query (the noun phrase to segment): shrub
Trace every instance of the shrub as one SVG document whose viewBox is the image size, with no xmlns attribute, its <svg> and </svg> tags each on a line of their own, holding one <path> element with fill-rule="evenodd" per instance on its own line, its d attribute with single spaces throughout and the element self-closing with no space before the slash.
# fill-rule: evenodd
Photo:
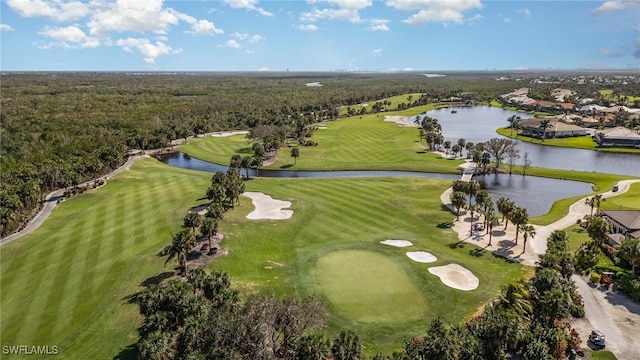
<svg viewBox="0 0 640 360">
<path fill-rule="evenodd" d="M 640 281 L 633 278 L 632 276 L 626 274 L 619 279 L 619 283 L 621 288 L 633 299 L 638 302 L 640 302 Z"/>
<path fill-rule="evenodd" d="M 577 318 L 583 318 L 585 315 L 585 311 L 583 306 L 576 304 L 572 304 L 570 308 L 570 313 L 572 317 Z"/>
<path fill-rule="evenodd" d="M 595 284 L 596 284 L 600 283 L 601 277 L 597 272 L 591 272 L 590 275 L 590 281 Z"/>
</svg>

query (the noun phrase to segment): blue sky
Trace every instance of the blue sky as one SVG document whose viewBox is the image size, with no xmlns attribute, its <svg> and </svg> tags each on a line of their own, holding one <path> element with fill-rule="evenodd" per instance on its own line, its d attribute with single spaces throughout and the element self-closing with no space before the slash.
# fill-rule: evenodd
<svg viewBox="0 0 640 360">
<path fill-rule="evenodd" d="M 0 70 L 5 71 L 286 71 L 321 71 L 486 70 L 608 68 L 640 68 L 640 1 L 539 1 L 423 0 L 324 0 L 272 1 L 261 0 L 178 1 L 146 0 L 2 0 L 0 4 Z"/>
</svg>

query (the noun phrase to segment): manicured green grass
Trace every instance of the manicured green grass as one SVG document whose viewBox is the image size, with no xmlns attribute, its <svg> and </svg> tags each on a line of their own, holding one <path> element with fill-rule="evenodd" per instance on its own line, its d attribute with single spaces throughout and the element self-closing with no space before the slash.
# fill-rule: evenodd
<svg viewBox="0 0 640 360">
<path fill-rule="evenodd" d="M 617 357 L 611 352 L 607 350 L 596 350 L 598 351 L 592 350 L 591 349 L 590 354 L 592 360 L 617 360 Z"/>
<path fill-rule="evenodd" d="M 370 112 L 373 106 L 377 102 L 389 101 L 391 104 L 386 106 L 387 109 L 397 109 L 398 105 L 401 103 L 409 104 L 408 96 L 412 96 L 412 101 L 417 100 L 423 94 L 419 93 L 414 93 L 410 94 L 405 94 L 392 97 L 384 99 L 366 102 L 367 106 L 365 108 Z M 343 116 L 347 114 L 347 110 L 349 107 L 357 112 L 358 112 L 364 107 L 360 104 L 355 104 L 357 105 L 343 106 L 340 109 L 340 115 Z"/>
<path fill-rule="evenodd" d="M 137 342 L 136 329 L 140 322 L 137 306 L 129 303 L 129 297 L 139 291 L 143 282 L 172 270 L 172 266 L 163 267 L 165 260 L 156 255 L 170 241 L 171 235 L 180 225 L 187 209 L 199 203 L 210 178 L 209 174 L 169 167 L 153 159 L 143 159 L 137 161 L 131 169 L 110 180 L 105 187 L 79 195 L 61 203 L 37 231 L 0 248 L 1 278 L 1 345 L 57 345 L 62 358 L 79 359 L 105 359 L 114 357 L 127 346 Z"/>
<path fill-rule="evenodd" d="M 640 149 L 628 148 L 615 148 L 603 147 L 601 148 L 597 147 L 597 143 L 589 136 L 583 136 L 560 138 L 553 138 L 542 141 L 540 139 L 522 135 L 515 132 L 512 133 L 511 129 L 506 127 L 495 130 L 498 134 L 523 141 L 548 146 L 566 147 L 598 151 L 609 152 L 632 153 L 640 153 Z"/>
<path fill-rule="evenodd" d="M 403 339 L 425 335 L 424 330 L 429 320 L 439 315 L 451 323 L 467 319 L 483 304 L 498 294 L 501 285 L 515 281 L 523 276 L 525 269 L 483 251 L 477 257 L 471 253 L 476 247 L 468 243 L 460 244 L 455 233 L 444 225 L 454 219 L 454 215 L 440 205 L 439 196 L 450 184 L 449 180 L 413 178 L 282 179 L 265 178 L 246 182 L 247 191 L 262 191 L 278 199 L 292 201 L 293 217 L 288 220 L 270 220 L 252 221 L 244 218 L 253 208 L 250 199 L 242 198 L 240 206 L 227 215 L 221 230 L 225 235 L 222 246 L 229 250 L 229 255 L 216 259 L 211 267 L 228 271 L 237 287 L 246 293 L 259 292 L 300 296 L 316 294 L 324 298 L 329 308 L 329 333 L 334 335 L 341 330 L 352 329 L 362 337 L 369 355 L 380 351 L 387 353 L 401 348 Z M 473 291 L 462 291 L 449 288 L 426 270 L 431 266 L 445 265 L 458 262 L 473 272 L 480 280 L 480 287 Z M 358 299 L 372 298 L 356 306 L 344 302 L 352 293 L 339 294 L 345 287 L 329 280 L 334 275 L 351 284 L 350 275 L 359 277 Z M 430 264 L 415 263 L 404 254 L 408 251 L 427 251 L 439 257 L 437 262 Z M 413 241 L 414 247 L 401 249 L 379 243 L 385 239 L 403 239 Z M 417 311 L 397 315 L 400 309 L 389 309 L 389 317 L 381 307 L 392 304 Z M 346 254 L 356 255 L 349 265 L 344 264 Z M 343 265 L 332 268 L 330 264 Z"/>
<path fill-rule="evenodd" d="M 606 201 L 601 202 L 601 210 L 626 210 L 636 210 L 640 209 L 640 183 L 634 183 L 630 185 L 629 190 L 623 194 L 618 196 L 607 198 Z"/>
<path fill-rule="evenodd" d="M 397 259 L 389 257 L 373 251 L 357 250 L 340 250 L 323 256 L 318 260 L 315 270 L 319 288 L 338 315 L 350 318 L 355 321 L 369 323 L 396 323 L 423 319 L 427 314 L 429 307 L 415 283 L 410 279 Z"/>
<path fill-rule="evenodd" d="M 416 144 L 419 134 L 418 129 L 400 126 L 394 123 L 383 121 L 384 115 L 374 114 L 322 123 L 328 128 L 317 130 L 312 139 L 320 144 L 315 147 L 300 147 L 300 156 L 294 166 L 294 159 L 290 157 L 290 149 L 285 147 L 279 151 L 277 161 L 272 165 L 264 168 L 299 170 L 399 170 L 450 173 L 458 172 L 457 166 L 463 161 L 455 160 L 446 160 L 435 154 L 426 152 Z M 234 153 L 245 154 L 252 148 L 243 135 L 221 138 L 208 137 L 191 140 L 189 144 L 179 147 L 181 151 L 200 159 L 216 163 L 227 164 Z M 411 112 L 407 111 L 402 113 L 409 117 Z M 412 109 L 413 113 L 420 113 L 418 110 Z"/>
</svg>

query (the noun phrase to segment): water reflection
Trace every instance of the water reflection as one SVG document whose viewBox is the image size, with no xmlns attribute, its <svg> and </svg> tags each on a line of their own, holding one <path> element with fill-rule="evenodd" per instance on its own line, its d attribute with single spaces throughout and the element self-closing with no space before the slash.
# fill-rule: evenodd
<svg viewBox="0 0 640 360">
<path fill-rule="evenodd" d="M 521 158 L 515 163 L 522 164 L 524 152 L 528 153 L 533 166 L 546 168 L 596 172 L 640 176 L 640 154 L 630 154 L 603 152 L 588 150 L 539 145 L 522 141 L 517 141 L 517 147 L 520 151 Z M 429 111 L 423 114 L 437 119 L 442 126 L 443 137 L 455 144 L 459 138 L 463 138 L 474 143 L 483 142 L 495 137 L 500 137 L 494 130 L 508 125 L 507 118 L 513 115 L 519 116 L 523 119 L 533 117 L 532 115 L 495 107 L 481 106 L 474 106 L 470 107 L 460 107 L 446 108 Z M 410 122 L 415 121 L 415 116 L 406 118 Z"/>
<path fill-rule="evenodd" d="M 474 177 L 489 193 L 494 201 L 503 196 L 512 199 L 518 207 L 526 207 L 530 216 L 539 216 L 547 213 L 555 200 L 583 194 L 588 194 L 592 192 L 590 184 L 581 182 L 527 176 L 502 174 L 493 174 Z M 452 181 L 460 178 L 460 175 L 434 173 L 403 171 L 299 171 L 277 170 L 265 170 L 261 169 L 258 174 L 263 177 L 294 178 L 329 178 L 352 177 L 383 177 L 394 176 L 448 179 Z M 183 153 L 178 152 L 169 154 L 158 155 L 157 158 L 171 166 L 208 172 L 227 171 L 227 166 L 206 162 L 189 156 Z M 249 169 L 249 176 L 255 176 L 255 169 Z M 245 169 L 241 169 L 242 174 L 245 174 Z"/>
</svg>

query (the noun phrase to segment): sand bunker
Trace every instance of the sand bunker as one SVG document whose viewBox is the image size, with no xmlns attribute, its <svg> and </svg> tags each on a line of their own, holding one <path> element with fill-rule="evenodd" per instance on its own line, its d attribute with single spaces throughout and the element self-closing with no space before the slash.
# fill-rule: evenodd
<svg viewBox="0 0 640 360">
<path fill-rule="evenodd" d="M 432 254 L 428 252 L 422 251 L 419 251 L 415 252 L 407 252 L 406 255 L 411 259 L 414 261 L 422 263 L 431 263 L 437 261 L 437 257 Z"/>
<path fill-rule="evenodd" d="M 244 192 L 244 196 L 252 199 L 252 202 L 255 207 L 255 210 L 248 214 L 245 218 L 254 220 L 263 219 L 279 220 L 284 219 L 289 219 L 293 214 L 293 210 L 282 210 L 291 207 L 291 202 L 289 201 L 277 200 L 268 195 L 257 192 Z"/>
<path fill-rule="evenodd" d="M 225 137 L 243 134 L 247 134 L 250 132 L 246 131 L 230 131 L 228 132 L 222 132 L 214 134 L 213 134 L 210 136 L 217 137 Z"/>
<path fill-rule="evenodd" d="M 442 266 L 432 267 L 427 270 L 432 274 L 438 276 L 445 285 L 459 290 L 468 291 L 476 289 L 479 284 L 479 279 L 467 269 L 457 264 L 448 264 L 450 265 Z"/>
<path fill-rule="evenodd" d="M 381 241 L 382 244 L 388 245 L 396 247 L 406 247 L 411 246 L 414 244 L 410 241 L 406 240 L 384 240 L 386 241 Z"/>
</svg>

